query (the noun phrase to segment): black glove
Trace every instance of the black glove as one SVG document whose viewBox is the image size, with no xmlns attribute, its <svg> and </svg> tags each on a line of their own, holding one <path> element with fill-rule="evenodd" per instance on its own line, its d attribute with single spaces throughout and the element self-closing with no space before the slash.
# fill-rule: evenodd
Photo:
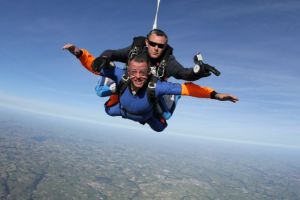
<svg viewBox="0 0 300 200">
<path fill-rule="evenodd" d="M 98 57 L 93 61 L 92 66 L 93 71 L 98 72 L 100 72 L 101 69 L 106 66 L 109 66 L 110 61 L 108 57 L 104 56 L 100 56 Z"/>
<path fill-rule="evenodd" d="M 193 70 L 195 74 L 198 74 L 202 76 L 202 77 L 206 77 L 211 75 L 211 73 L 216 74 L 214 75 L 219 76 L 221 73 L 214 67 L 208 64 L 203 63 L 201 53 L 200 55 L 199 53 L 194 56 L 194 63 L 197 65 L 195 65 Z"/>
<path fill-rule="evenodd" d="M 205 73 L 210 73 L 211 72 L 217 76 L 219 76 L 221 74 L 220 71 L 219 71 L 214 67 L 208 64 L 203 63 L 203 65 L 202 65 L 204 68 Z"/>
<path fill-rule="evenodd" d="M 203 62 L 201 65 L 197 64 L 194 66 L 193 71 L 197 76 L 202 77 L 207 77 L 211 75 L 211 73 L 207 68 L 207 64 L 203 64 Z"/>
</svg>

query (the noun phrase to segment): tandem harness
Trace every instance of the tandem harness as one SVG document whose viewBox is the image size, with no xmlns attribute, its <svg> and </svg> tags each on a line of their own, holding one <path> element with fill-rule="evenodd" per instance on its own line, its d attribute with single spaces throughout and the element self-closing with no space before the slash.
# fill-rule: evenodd
<svg viewBox="0 0 300 200">
<path fill-rule="evenodd" d="M 169 62 L 170 57 L 174 49 L 168 45 L 167 45 L 162 58 L 158 66 L 151 67 L 151 77 L 147 87 L 147 94 L 149 101 L 153 104 L 153 108 L 156 115 L 158 117 L 161 119 L 168 120 L 172 115 L 175 109 L 178 99 L 182 96 L 178 95 L 165 95 L 159 98 L 158 99 L 155 95 L 156 84 L 158 80 L 165 80 L 166 76 L 165 69 Z M 119 101 L 119 96 L 122 95 L 126 88 L 129 86 L 130 80 L 127 74 L 128 73 L 124 73 L 122 79 L 116 88 L 116 92 L 111 92 L 111 86 L 105 84 L 104 80 L 109 79 L 102 76 L 102 81 L 99 81 L 96 89 L 97 95 L 102 97 L 106 96 L 110 96 L 110 99 L 104 105 L 110 107 L 116 105 Z M 140 36 L 133 39 L 132 47 L 129 53 L 128 58 L 130 60 L 142 52 L 147 50 L 145 44 L 146 37 Z"/>
<path fill-rule="evenodd" d="M 163 117 L 163 111 L 161 107 L 160 105 L 159 107 L 159 98 L 157 98 L 155 94 L 156 84 L 158 79 L 152 75 L 151 76 L 150 81 L 149 81 L 147 86 L 144 87 L 146 87 L 148 100 L 152 103 L 154 112 L 156 116 L 160 118 Z M 129 87 L 129 86 L 131 82 L 127 73 L 124 73 L 122 78 L 117 87 L 117 93 L 119 96 L 119 97 L 123 94 L 127 87 Z"/>
<path fill-rule="evenodd" d="M 147 91 L 147 97 L 149 101 L 153 106 L 153 110 L 156 117 L 158 117 L 164 124 L 166 119 L 167 121 L 172 115 L 176 107 L 177 102 L 180 97 L 180 95 L 164 95 L 161 97 L 156 97 L 155 92 L 158 79 L 158 78 L 152 75 L 151 76 L 147 86 L 145 86 Z M 119 98 L 129 86 L 131 82 L 127 74 L 128 73 L 124 73 L 121 80 L 120 81 L 116 88 L 116 92 L 110 96 L 109 100 L 105 103 L 105 107 L 110 107 L 115 105 L 119 103 Z M 98 84 L 96 87 L 96 91 L 98 95 L 102 92 L 101 89 L 102 86 Z M 128 112 L 124 109 L 123 107 L 123 111 Z"/>
</svg>

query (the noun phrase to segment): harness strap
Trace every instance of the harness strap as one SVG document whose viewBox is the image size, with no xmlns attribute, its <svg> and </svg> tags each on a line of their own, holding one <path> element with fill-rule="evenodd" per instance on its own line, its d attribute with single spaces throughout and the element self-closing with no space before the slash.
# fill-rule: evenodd
<svg viewBox="0 0 300 200">
<path fill-rule="evenodd" d="M 122 95 L 125 90 L 128 86 L 130 82 L 130 81 L 129 77 L 127 73 L 124 73 L 122 77 L 122 78 L 117 86 L 117 91 L 119 95 Z"/>
<path fill-rule="evenodd" d="M 128 60 L 130 60 L 135 56 L 139 54 L 143 49 L 145 45 L 145 43 L 146 37 L 142 36 L 137 36 L 139 37 L 134 37 L 130 52 L 129 51 Z"/>
<path fill-rule="evenodd" d="M 173 48 L 171 46 L 167 45 L 167 46 L 164 53 L 163 57 L 159 65 L 156 70 L 157 70 L 156 74 L 159 79 L 163 79 L 165 76 L 165 69 L 169 62 L 170 58 L 170 57 L 173 53 Z"/>
<path fill-rule="evenodd" d="M 151 103 L 152 103 L 154 112 L 157 117 L 160 118 L 162 117 L 163 113 L 163 111 L 160 105 L 159 106 L 159 101 L 155 94 L 156 86 L 157 80 L 158 82 L 158 77 L 152 75 L 148 84 L 147 91 L 148 98 Z"/>
</svg>

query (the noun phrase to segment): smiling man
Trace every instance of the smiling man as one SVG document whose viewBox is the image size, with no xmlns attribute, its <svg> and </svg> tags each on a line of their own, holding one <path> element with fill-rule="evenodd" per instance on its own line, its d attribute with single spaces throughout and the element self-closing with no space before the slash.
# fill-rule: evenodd
<svg viewBox="0 0 300 200">
<path fill-rule="evenodd" d="M 128 66 L 127 73 L 132 84 L 132 90 L 136 91 L 144 86 L 146 80 L 147 80 L 149 72 L 149 69 L 147 65 L 146 66 L 144 61 L 143 63 L 144 60 L 139 60 L 138 57 L 135 59 L 131 60 L 129 65 Z"/>
</svg>

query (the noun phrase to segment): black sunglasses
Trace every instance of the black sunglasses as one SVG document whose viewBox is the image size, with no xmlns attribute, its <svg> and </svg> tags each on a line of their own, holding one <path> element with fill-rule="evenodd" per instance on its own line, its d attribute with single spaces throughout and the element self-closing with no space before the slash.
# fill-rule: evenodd
<svg viewBox="0 0 300 200">
<path fill-rule="evenodd" d="M 158 48 L 163 49 L 165 46 L 165 44 L 161 44 L 154 42 L 153 42 L 149 40 L 148 41 L 149 45 L 153 47 L 159 46 L 158 47 Z"/>
</svg>

